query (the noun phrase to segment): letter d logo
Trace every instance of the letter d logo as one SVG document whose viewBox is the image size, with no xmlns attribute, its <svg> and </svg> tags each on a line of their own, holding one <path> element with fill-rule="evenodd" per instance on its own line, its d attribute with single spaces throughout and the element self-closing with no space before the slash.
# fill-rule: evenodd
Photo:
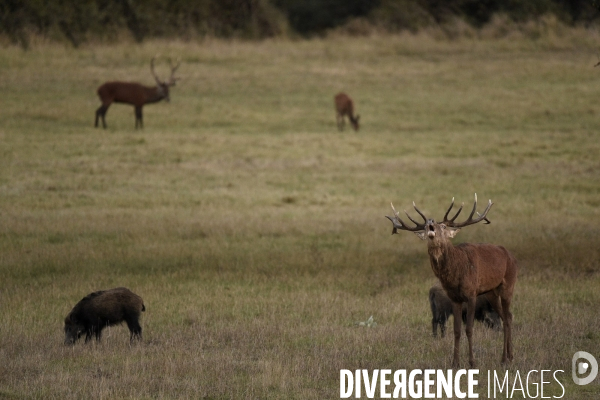
<svg viewBox="0 0 600 400">
<path fill-rule="evenodd" d="M 598 365 L 597 361 L 591 354 L 584 351 L 579 351 L 574 354 L 572 361 L 572 377 L 575 384 L 580 385 L 586 385 L 592 382 L 596 377 L 598 373 Z M 579 378 L 578 375 L 584 374 L 589 371 L 589 375 L 583 378 Z M 576 362 L 580 359 L 585 359 L 585 361 Z"/>
</svg>

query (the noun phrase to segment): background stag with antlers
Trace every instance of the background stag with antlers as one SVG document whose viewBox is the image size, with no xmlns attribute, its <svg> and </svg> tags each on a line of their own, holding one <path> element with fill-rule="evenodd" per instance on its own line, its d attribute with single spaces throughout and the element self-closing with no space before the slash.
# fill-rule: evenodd
<svg viewBox="0 0 600 400">
<path fill-rule="evenodd" d="M 161 81 L 156 74 L 154 70 L 154 62 L 156 57 L 153 57 L 150 65 L 152 74 L 158 86 L 150 87 L 144 86 L 138 83 L 115 81 L 105 83 L 98 88 L 97 92 L 102 104 L 96 111 L 95 125 L 97 128 L 99 118 L 102 119 L 103 128 L 106 128 L 105 115 L 109 107 L 113 102 L 117 103 L 132 104 L 135 108 L 135 128 L 143 128 L 143 121 L 142 108 L 145 104 L 154 103 L 162 100 L 169 101 L 169 87 L 174 86 L 177 79 L 174 75 L 180 64 L 173 66 L 169 59 L 169 64 L 171 69 L 171 73 L 168 81 Z"/>
</svg>

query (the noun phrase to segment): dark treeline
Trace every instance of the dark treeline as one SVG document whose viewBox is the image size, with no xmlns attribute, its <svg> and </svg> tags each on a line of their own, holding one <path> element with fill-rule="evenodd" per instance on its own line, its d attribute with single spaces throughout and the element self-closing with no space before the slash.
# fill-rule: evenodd
<svg viewBox="0 0 600 400">
<path fill-rule="evenodd" d="M 599 17 L 599 0 L 195 0 L 0 0 L 0 34 L 27 48 L 29 35 L 39 35 L 58 40 L 68 40 L 75 46 L 92 39 L 115 40 L 125 31 L 137 41 L 155 37 L 178 37 L 186 39 L 203 36 L 257 38 L 290 35 L 311 36 L 345 24 L 350 18 L 361 18 L 369 24 L 391 32 L 407 30 L 414 31 L 424 27 L 448 22 L 459 17 L 474 27 L 481 27 L 491 20 L 494 14 L 502 13 L 514 21 L 524 21 L 552 14 L 565 24 L 590 24 Z"/>
</svg>

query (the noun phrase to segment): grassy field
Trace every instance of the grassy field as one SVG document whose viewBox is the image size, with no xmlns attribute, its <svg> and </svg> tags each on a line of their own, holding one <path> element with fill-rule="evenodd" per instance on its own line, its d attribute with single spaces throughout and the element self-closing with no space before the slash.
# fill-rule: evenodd
<svg viewBox="0 0 600 400">
<path fill-rule="evenodd" d="M 491 224 L 465 228 L 454 241 L 489 242 L 506 246 L 519 260 L 520 272 L 513 301 L 515 359 L 508 371 L 557 370 L 568 399 L 598 398 L 600 382 L 578 387 L 571 379 L 571 356 L 580 349 L 600 357 L 600 140 L 600 70 L 595 69 L 598 37 L 591 32 L 562 38 L 437 41 L 426 36 L 336 37 L 306 41 L 224 42 L 148 42 L 142 45 L 91 45 L 77 49 L 39 42 L 28 52 L 8 47 L 0 53 L 0 398 L 65 399 L 163 398 L 308 399 L 340 398 L 340 369 L 383 369 L 450 368 L 453 338 L 432 339 L 427 292 L 435 282 L 424 243 L 407 231 L 391 237 L 390 200 L 401 211 L 415 201 L 424 212 L 440 219 L 452 198 L 470 205 L 476 191 L 482 204 L 492 198 Z M 126 326 L 106 329 L 102 342 L 63 346 L 63 320 L 75 303 L 93 290 L 127 286 L 145 299 L 144 342 L 130 347 Z M 158 52 L 157 74 L 167 77 L 166 57 L 183 60 L 170 101 L 144 107 L 145 130 L 134 130 L 133 107 L 113 104 L 107 114 L 108 130 L 93 128 L 94 112 L 100 103 L 94 90 L 104 81 L 120 79 L 153 84 L 148 62 Z M 474 336 L 482 383 L 488 370 L 501 371 L 502 335 L 477 324 Z M 360 132 L 336 130 L 332 96 L 342 89 L 354 97 L 362 125 Z M 370 328 L 355 325 L 372 315 L 378 326 Z M 543 395 L 560 396 L 560 387 L 554 384 Z M 462 349 L 463 368 L 467 368 L 466 340 Z"/>
</svg>

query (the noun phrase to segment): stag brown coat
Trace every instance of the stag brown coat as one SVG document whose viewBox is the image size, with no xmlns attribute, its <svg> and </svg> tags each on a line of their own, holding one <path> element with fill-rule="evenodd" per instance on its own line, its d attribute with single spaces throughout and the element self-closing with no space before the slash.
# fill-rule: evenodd
<svg viewBox="0 0 600 400">
<path fill-rule="evenodd" d="M 126 322 L 130 332 L 130 342 L 136 337 L 141 340 L 142 336 L 142 329 L 139 323 L 140 313 L 146 310 L 142 298 L 124 287 L 114 288 L 114 289 L 99 291 L 91 293 L 78 302 L 64 320 L 65 344 L 74 344 L 84 332 L 86 344 L 94 335 L 100 342 L 102 330 L 106 327 Z"/>
<path fill-rule="evenodd" d="M 174 86 L 177 79 L 173 76 L 179 66 L 179 62 L 174 68 L 171 64 L 171 75 L 168 81 L 161 81 L 154 71 L 154 57 L 151 61 L 151 71 L 155 79 L 157 86 L 152 87 L 144 86 L 138 83 L 132 82 L 113 81 L 104 83 L 98 88 L 97 92 L 102 104 L 96 111 L 95 122 L 95 127 L 98 127 L 98 122 L 101 117 L 103 128 L 106 128 L 105 116 L 108 109 L 112 103 L 121 103 L 133 105 L 136 119 L 135 128 L 143 128 L 143 122 L 142 107 L 146 104 L 150 104 L 164 100 L 170 102 L 169 91 L 169 87 Z"/>
</svg>

